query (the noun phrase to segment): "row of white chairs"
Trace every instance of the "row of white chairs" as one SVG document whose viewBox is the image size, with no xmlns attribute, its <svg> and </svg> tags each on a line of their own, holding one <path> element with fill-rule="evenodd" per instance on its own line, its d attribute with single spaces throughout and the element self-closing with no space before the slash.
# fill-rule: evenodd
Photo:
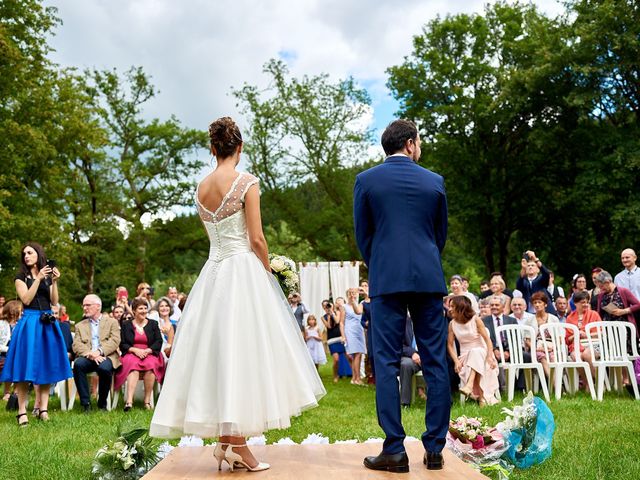
<svg viewBox="0 0 640 480">
<path fill-rule="evenodd" d="M 77 388 L 73 379 L 74 378 L 70 378 L 57 383 L 55 389 L 60 401 L 62 411 L 72 410 L 74 406 L 77 395 Z M 107 410 L 110 411 L 118 407 L 119 400 L 121 391 L 123 396 L 126 400 L 127 392 L 127 382 L 124 383 L 120 389 L 114 389 L 112 380 L 111 388 L 107 398 Z M 157 381 L 154 386 L 154 393 L 152 393 L 150 400 L 151 407 L 155 408 L 155 396 L 160 394 L 160 385 Z M 143 381 L 138 381 L 134 398 L 143 398 L 144 394 L 144 390 Z M 97 376 L 96 372 L 87 374 L 90 378 Z M 69 392 L 69 397 L 67 400 L 67 392 Z"/>
<path fill-rule="evenodd" d="M 578 389 L 578 369 L 583 369 L 592 400 L 602 401 L 605 387 L 610 388 L 609 373 L 614 373 L 614 387 L 622 390 L 622 369 L 626 369 L 636 398 L 640 401 L 640 396 L 634 370 L 634 360 L 639 358 L 635 325 L 628 322 L 609 321 L 589 323 L 585 326 L 586 344 L 592 355 L 592 364 L 596 371 L 597 384 L 595 389 L 589 364 L 581 359 L 579 353 L 574 360 L 570 357 L 566 342 L 568 331 L 573 337 L 573 352 L 580 352 L 580 331 L 575 325 L 564 323 L 548 323 L 540 326 L 540 337 L 547 338 L 543 347 L 546 359 L 552 374 L 548 384 L 541 364 L 536 357 L 537 345 L 534 327 L 523 325 L 504 325 L 496 328 L 496 337 L 505 340 L 509 350 L 509 360 L 505 359 L 503 341 L 498 342 L 501 361 L 499 365 L 507 374 L 507 385 L 508 401 L 514 400 L 515 380 L 519 371 L 529 372 L 536 371 L 545 399 L 549 402 L 549 387 L 553 388 L 556 400 L 561 398 L 564 374 L 567 374 L 566 388 L 569 393 L 575 393 Z M 531 362 L 524 362 L 524 341 L 527 337 L 531 342 Z M 627 351 L 627 338 L 631 339 L 632 352 Z M 531 382 L 530 373 L 526 378 Z"/>
</svg>

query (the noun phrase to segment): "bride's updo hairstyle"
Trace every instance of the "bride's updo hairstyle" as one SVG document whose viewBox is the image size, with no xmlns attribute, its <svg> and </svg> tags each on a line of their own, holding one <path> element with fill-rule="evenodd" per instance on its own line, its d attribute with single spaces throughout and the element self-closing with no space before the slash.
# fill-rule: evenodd
<svg viewBox="0 0 640 480">
<path fill-rule="evenodd" d="M 210 142 L 215 152 L 216 158 L 220 159 L 229 157 L 234 154 L 237 148 L 243 143 L 241 134 L 239 129 L 235 122 L 229 117 L 221 117 L 210 124 L 209 129 Z"/>
</svg>

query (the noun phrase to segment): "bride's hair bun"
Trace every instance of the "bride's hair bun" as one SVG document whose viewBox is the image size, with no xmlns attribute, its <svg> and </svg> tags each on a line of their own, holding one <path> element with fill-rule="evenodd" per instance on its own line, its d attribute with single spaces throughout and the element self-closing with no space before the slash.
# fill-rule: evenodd
<svg viewBox="0 0 640 480">
<path fill-rule="evenodd" d="M 243 143 L 240 131 L 236 123 L 229 117 L 221 117 L 210 124 L 209 129 L 209 133 L 211 145 L 214 149 L 218 159 L 222 158 L 226 158 L 234 154 L 239 145 Z"/>
</svg>

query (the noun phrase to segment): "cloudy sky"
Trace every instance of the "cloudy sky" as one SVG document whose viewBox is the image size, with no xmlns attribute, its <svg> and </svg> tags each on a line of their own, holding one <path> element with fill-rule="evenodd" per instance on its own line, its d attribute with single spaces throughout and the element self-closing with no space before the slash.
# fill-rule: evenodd
<svg viewBox="0 0 640 480">
<path fill-rule="evenodd" d="M 397 107 L 385 87 L 387 67 L 400 63 L 411 51 L 412 38 L 429 19 L 451 13 L 481 11 L 486 1 L 478 0 L 138 0 L 47 0 L 45 4 L 56 6 L 63 23 L 52 40 L 54 61 L 66 66 L 128 69 L 129 65 L 142 66 L 160 91 L 147 110 L 147 115 L 164 118 L 174 114 L 189 127 L 205 129 L 211 120 L 224 115 L 236 117 L 243 124 L 230 91 L 244 83 L 265 85 L 267 80 L 261 71 L 264 63 L 272 57 L 286 60 L 293 75 L 328 73 L 336 80 L 351 75 L 370 92 L 373 100 L 373 125 L 377 130 L 388 123 Z M 557 0 L 537 0 L 539 7 L 548 14 L 558 14 L 562 9 Z"/>
</svg>

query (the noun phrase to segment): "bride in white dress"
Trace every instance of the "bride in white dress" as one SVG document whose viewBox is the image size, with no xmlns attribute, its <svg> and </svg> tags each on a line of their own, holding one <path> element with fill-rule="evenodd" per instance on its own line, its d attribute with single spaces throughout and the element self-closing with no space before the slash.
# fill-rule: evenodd
<svg viewBox="0 0 640 480">
<path fill-rule="evenodd" d="M 259 435 L 270 429 L 290 427 L 290 417 L 317 405 L 318 400 L 326 393 L 290 308 L 270 269 L 267 245 L 262 230 L 258 181 L 253 175 L 236 171 L 243 145 L 240 130 L 230 117 L 223 117 L 210 124 L 211 149 L 217 160 L 217 168 L 198 185 L 196 192 L 197 209 L 210 239 L 209 257 L 191 290 L 177 330 L 161 393 L 151 422 L 150 433 L 153 437 L 176 438 L 189 433 L 205 438 L 220 437 L 214 452 L 219 468 L 225 460 L 230 468 L 244 467 L 254 471 L 269 468 L 255 459 L 246 445 L 245 437 Z"/>
</svg>

